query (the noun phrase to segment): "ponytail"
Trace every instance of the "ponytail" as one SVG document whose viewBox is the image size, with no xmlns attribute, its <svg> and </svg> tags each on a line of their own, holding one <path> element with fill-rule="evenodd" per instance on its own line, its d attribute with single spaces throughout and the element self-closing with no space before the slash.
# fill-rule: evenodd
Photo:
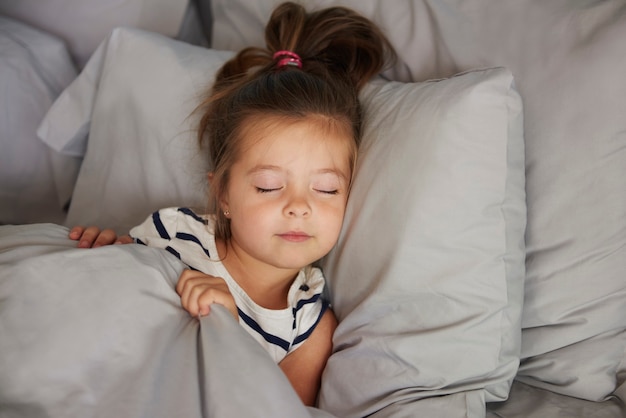
<svg viewBox="0 0 626 418">
<path fill-rule="evenodd" d="M 286 50 L 298 54 L 303 63 L 304 71 L 325 78 L 343 78 L 350 81 L 358 91 L 370 80 L 396 59 L 393 47 L 378 27 L 371 21 L 350 9 L 342 7 L 332 7 L 307 14 L 303 6 L 292 2 L 287 2 L 278 6 L 272 14 L 265 30 L 266 48 L 249 47 L 244 49 L 222 67 L 216 78 L 215 92 L 250 75 L 250 70 L 271 71 L 275 63 L 273 56 L 277 51 Z"/>
<path fill-rule="evenodd" d="M 350 81 L 357 91 L 361 89 L 367 81 L 378 74 L 384 68 L 385 63 L 395 59 L 391 45 L 378 27 L 369 20 L 350 9 L 339 7 L 327 8 L 307 15 L 303 7 L 292 3 L 284 3 L 275 10 L 266 28 L 265 35 L 267 46 L 270 52 L 282 49 L 292 50 L 298 54 L 306 65 L 306 70 L 321 77 L 329 78 L 342 77 Z"/>
</svg>

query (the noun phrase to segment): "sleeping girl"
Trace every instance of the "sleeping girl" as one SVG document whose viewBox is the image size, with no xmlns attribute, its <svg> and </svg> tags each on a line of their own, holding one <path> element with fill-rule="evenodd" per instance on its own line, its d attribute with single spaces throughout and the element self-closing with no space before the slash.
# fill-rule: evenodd
<svg viewBox="0 0 626 418">
<path fill-rule="evenodd" d="M 181 274 L 176 287 L 183 307 L 193 316 L 209 315 L 211 303 L 223 304 L 247 331 L 260 343 L 280 366 L 305 404 L 315 404 L 323 369 L 332 349 L 332 338 L 337 322 L 327 302 L 320 297 L 325 284 L 322 272 L 311 265 L 328 253 L 337 241 L 342 224 L 360 140 L 362 113 L 357 93 L 366 82 L 381 71 L 393 52 L 387 40 L 373 23 L 349 9 L 336 7 L 309 13 L 295 3 L 284 3 L 275 9 L 266 27 L 266 48 L 246 48 L 224 64 L 210 93 L 198 109 L 202 113 L 198 133 L 199 141 L 207 143 L 212 170 L 209 175 L 211 214 L 198 214 L 187 208 L 167 208 L 154 213 L 142 224 L 131 229 L 129 235 L 117 237 L 112 230 L 76 226 L 70 232 L 70 238 L 78 240 L 78 246 L 86 248 L 117 243 L 137 243 L 164 249 L 182 260 L 189 268 Z"/>
</svg>

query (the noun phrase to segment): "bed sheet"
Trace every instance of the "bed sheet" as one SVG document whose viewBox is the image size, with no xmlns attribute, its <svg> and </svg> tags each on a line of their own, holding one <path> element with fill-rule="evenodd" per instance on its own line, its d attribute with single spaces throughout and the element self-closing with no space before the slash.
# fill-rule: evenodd
<svg viewBox="0 0 626 418">
<path fill-rule="evenodd" d="M 601 402 L 595 402 L 559 394 L 519 382 L 513 382 L 508 401 L 488 404 L 487 418 L 531 418 L 574 417 L 597 418 L 621 418 L 626 417 L 626 405 L 618 399 L 614 398 Z"/>
<path fill-rule="evenodd" d="M 0 14 L 13 18 L 58 37 L 66 43 L 77 68 L 82 69 L 101 41 L 106 38 L 110 31 L 117 27 L 136 27 L 173 37 L 182 30 L 181 25 L 190 23 L 187 14 L 189 0 L 153 0 L 148 2 L 141 0 L 128 0 L 107 2 L 78 0 L 51 0 L 43 2 L 36 0 L 21 0 L 19 1 L 0 1 Z"/>
</svg>

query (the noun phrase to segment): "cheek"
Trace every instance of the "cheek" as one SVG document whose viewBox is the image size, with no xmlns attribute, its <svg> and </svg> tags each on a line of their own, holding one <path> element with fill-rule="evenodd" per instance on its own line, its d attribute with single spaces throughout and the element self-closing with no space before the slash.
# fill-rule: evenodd
<svg viewBox="0 0 626 418">
<path fill-rule="evenodd" d="M 345 204 L 340 204 L 332 205 L 324 210 L 327 210 L 326 223 L 327 227 L 330 234 L 332 231 L 332 235 L 336 240 L 341 230 L 346 208 Z"/>
<path fill-rule="evenodd" d="M 256 211 L 247 211 L 241 207 L 235 210 L 237 211 L 231 213 L 230 229 L 233 237 L 241 243 L 250 241 L 257 242 L 260 238 L 266 234 L 268 222 L 266 217 L 264 217 L 262 212 Z"/>
<path fill-rule="evenodd" d="M 235 228 L 241 233 L 253 233 L 264 230 L 273 224 L 273 220 L 277 217 L 277 213 L 276 204 L 273 205 L 268 202 L 264 202 L 254 198 L 254 196 L 243 199 L 232 201 L 231 208 L 231 229 Z"/>
</svg>

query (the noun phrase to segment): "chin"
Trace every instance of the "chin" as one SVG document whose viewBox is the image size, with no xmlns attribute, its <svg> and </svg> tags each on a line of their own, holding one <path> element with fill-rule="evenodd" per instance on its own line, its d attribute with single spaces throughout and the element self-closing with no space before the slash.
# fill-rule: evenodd
<svg viewBox="0 0 626 418">
<path fill-rule="evenodd" d="M 313 259 L 309 258 L 285 257 L 280 260 L 274 260 L 273 265 L 278 268 L 299 270 L 305 267 L 310 265 L 320 258 Z"/>
</svg>

